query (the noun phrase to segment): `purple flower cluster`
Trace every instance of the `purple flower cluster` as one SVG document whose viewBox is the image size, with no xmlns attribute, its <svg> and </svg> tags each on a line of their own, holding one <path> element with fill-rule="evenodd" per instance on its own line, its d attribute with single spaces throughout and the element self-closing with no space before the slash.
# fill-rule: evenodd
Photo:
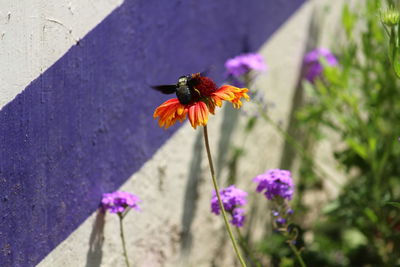
<svg viewBox="0 0 400 267">
<path fill-rule="evenodd" d="M 335 66 L 339 64 L 335 56 L 328 49 L 324 48 L 318 48 L 313 50 L 306 54 L 304 58 L 305 72 L 305 78 L 313 84 L 317 77 L 320 77 L 323 71 L 323 65 L 321 60 L 323 59 L 325 60 L 327 65 L 331 66 Z"/>
<path fill-rule="evenodd" d="M 258 71 L 262 71 L 266 70 L 266 65 L 261 55 L 257 53 L 249 53 L 245 54 L 242 54 L 233 58 L 227 60 L 225 64 L 225 67 L 229 76 L 239 77 L 248 72 L 252 70 Z"/>
<path fill-rule="evenodd" d="M 104 193 L 102 197 L 101 203 L 101 207 L 104 212 L 108 210 L 111 213 L 122 213 L 128 208 L 132 208 L 137 210 L 141 210 L 140 209 L 137 203 L 141 201 L 137 196 L 127 192 L 117 191 L 116 192 L 110 193 Z"/>
<path fill-rule="evenodd" d="M 280 198 L 291 200 L 293 195 L 294 189 L 294 184 L 291 176 L 291 172 L 287 170 L 276 169 L 272 169 L 263 174 L 256 176 L 252 181 L 259 183 L 256 189 L 256 191 L 260 193 L 264 191 L 265 196 L 270 200 L 276 197 L 282 197 Z"/>
<path fill-rule="evenodd" d="M 272 211 L 272 215 L 276 218 L 274 219 L 277 224 L 282 225 L 286 223 L 287 221 L 288 216 L 292 215 L 295 212 L 289 207 L 285 207 L 286 210 L 282 210 L 281 213 L 275 210 Z"/>
<path fill-rule="evenodd" d="M 245 214 L 244 216 L 245 211 L 244 210 L 240 208 L 237 208 L 232 211 L 232 220 L 230 222 L 238 227 L 242 227 L 244 225 L 245 219 Z"/>
<path fill-rule="evenodd" d="M 230 222 L 234 225 L 239 227 L 243 226 L 245 219 L 244 210 L 237 207 L 244 206 L 247 202 L 247 198 L 246 200 L 248 194 L 244 191 L 235 187 L 234 185 L 229 186 L 229 187 L 221 189 L 220 192 L 221 200 L 223 204 L 226 211 L 232 215 L 232 219 Z M 217 215 L 219 215 L 221 211 L 219 205 L 217 196 L 214 190 L 211 200 L 211 211 Z"/>
</svg>

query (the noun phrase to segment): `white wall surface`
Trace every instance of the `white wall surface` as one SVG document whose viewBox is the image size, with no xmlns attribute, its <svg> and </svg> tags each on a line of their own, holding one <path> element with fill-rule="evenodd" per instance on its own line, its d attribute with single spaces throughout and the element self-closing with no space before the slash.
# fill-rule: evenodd
<svg viewBox="0 0 400 267">
<path fill-rule="evenodd" d="M 23 0 L 19 1 L 11 0 L 0 0 L 0 63 L 0 109 L 24 89 L 28 84 L 42 73 L 56 61 L 94 27 L 123 2 L 123 0 Z"/>
</svg>

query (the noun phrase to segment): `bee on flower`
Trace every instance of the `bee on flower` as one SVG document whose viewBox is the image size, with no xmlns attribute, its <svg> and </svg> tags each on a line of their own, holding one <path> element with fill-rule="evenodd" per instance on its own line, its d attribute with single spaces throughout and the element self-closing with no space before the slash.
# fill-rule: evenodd
<svg viewBox="0 0 400 267">
<path fill-rule="evenodd" d="M 158 119 L 159 126 L 167 128 L 173 125 L 178 121 L 182 122 L 188 117 L 193 128 L 207 125 L 209 113 L 214 115 L 216 106 L 221 107 L 224 100 L 232 103 L 234 107 L 238 109 L 242 106 L 242 98 L 249 100 L 248 92 L 248 88 L 240 88 L 229 85 L 224 85 L 219 88 L 211 78 L 204 76 L 200 73 L 196 73 L 186 76 L 181 76 L 176 85 L 166 85 L 154 86 L 153 88 L 165 94 L 169 94 L 176 93 L 177 97 L 172 99 L 168 100 L 155 109 L 153 117 Z"/>
</svg>

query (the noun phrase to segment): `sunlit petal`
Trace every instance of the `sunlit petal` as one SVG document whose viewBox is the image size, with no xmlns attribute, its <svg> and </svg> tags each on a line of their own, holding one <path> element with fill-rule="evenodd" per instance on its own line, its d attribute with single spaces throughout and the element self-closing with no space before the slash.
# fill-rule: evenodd
<svg viewBox="0 0 400 267">
<path fill-rule="evenodd" d="M 167 128 L 175 124 L 178 120 L 182 122 L 186 117 L 186 110 L 184 105 L 180 103 L 178 99 L 174 98 L 167 101 L 160 105 L 155 111 L 153 115 L 154 119 L 155 118 L 159 117 L 158 123 L 160 127 L 164 127 Z"/>
<path fill-rule="evenodd" d="M 220 107 L 222 106 L 222 100 L 228 101 L 232 103 L 235 109 L 236 108 L 240 108 L 242 105 L 241 98 L 243 98 L 249 101 L 249 96 L 247 95 L 248 89 L 246 88 L 239 88 L 234 86 L 228 85 L 222 85 L 218 90 L 213 93 L 211 97 L 216 105 Z"/>
</svg>

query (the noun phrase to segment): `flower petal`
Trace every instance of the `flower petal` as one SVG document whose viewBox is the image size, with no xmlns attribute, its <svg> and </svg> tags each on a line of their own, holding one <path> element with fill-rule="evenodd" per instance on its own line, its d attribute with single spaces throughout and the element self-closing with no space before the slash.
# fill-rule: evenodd
<svg viewBox="0 0 400 267">
<path fill-rule="evenodd" d="M 207 106 L 204 102 L 200 101 L 192 104 L 188 109 L 188 114 L 189 120 L 192 126 L 195 130 L 197 126 L 204 126 L 207 124 L 208 120 L 208 110 Z"/>
<path fill-rule="evenodd" d="M 196 113 L 195 111 L 196 107 L 197 106 L 193 105 L 188 108 L 188 117 L 191 124 L 193 128 L 196 128 L 195 119 L 196 121 L 195 113 Z"/>
<path fill-rule="evenodd" d="M 200 102 L 201 118 L 201 125 L 205 126 L 207 124 L 208 120 L 208 109 L 207 105 L 203 102 Z"/>
<path fill-rule="evenodd" d="M 174 98 L 166 101 L 158 107 L 157 108 L 154 113 L 153 116 L 155 118 L 159 117 L 158 123 L 160 127 L 165 127 L 165 129 L 175 124 L 178 119 L 181 123 L 186 117 L 186 113 L 187 113 L 185 106 L 179 102 L 178 98 Z"/>
<path fill-rule="evenodd" d="M 236 108 L 240 108 L 242 105 L 241 99 L 242 97 L 249 101 L 249 96 L 247 95 L 248 89 L 246 88 L 239 88 L 234 86 L 228 85 L 223 85 L 216 91 L 211 95 L 211 97 L 216 105 L 220 107 L 222 106 L 222 100 L 228 101 L 232 103 L 235 109 Z"/>
</svg>

